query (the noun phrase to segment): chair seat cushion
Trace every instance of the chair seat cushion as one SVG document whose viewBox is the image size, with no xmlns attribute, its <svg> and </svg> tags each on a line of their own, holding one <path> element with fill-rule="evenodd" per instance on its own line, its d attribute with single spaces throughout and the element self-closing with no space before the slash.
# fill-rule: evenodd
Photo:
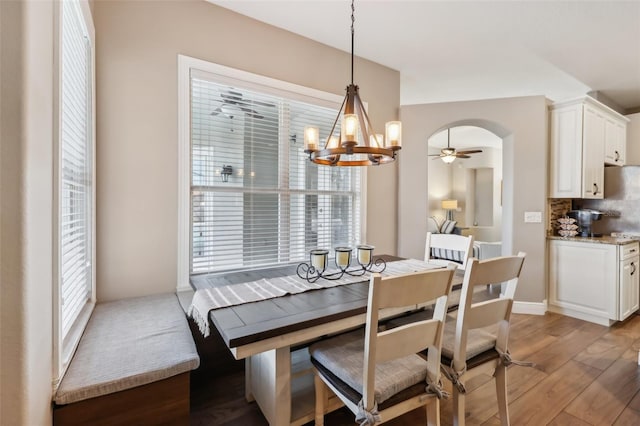
<svg viewBox="0 0 640 426">
<path fill-rule="evenodd" d="M 468 330 L 467 341 L 466 360 L 469 360 L 477 355 L 494 348 L 496 343 L 497 330 L 497 326 L 490 326 L 490 327 Z M 446 319 L 445 324 L 442 348 L 442 357 L 452 359 L 453 357 L 456 333 L 456 319 L 449 315 Z"/>
<path fill-rule="evenodd" d="M 363 390 L 364 333 L 363 328 L 355 331 L 339 335 L 313 344 L 309 349 L 314 365 L 320 365 L 362 396 Z M 396 394 L 416 384 L 425 383 L 427 368 L 427 362 L 416 353 L 408 356 L 377 364 L 375 374 L 375 401 L 380 404 Z"/>
</svg>

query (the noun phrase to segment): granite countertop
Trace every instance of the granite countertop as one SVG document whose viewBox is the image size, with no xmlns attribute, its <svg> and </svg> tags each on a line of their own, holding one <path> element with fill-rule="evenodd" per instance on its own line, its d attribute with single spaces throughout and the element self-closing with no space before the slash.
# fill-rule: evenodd
<svg viewBox="0 0 640 426">
<path fill-rule="evenodd" d="M 582 237 L 578 236 L 574 237 L 563 237 L 555 235 L 549 235 L 546 239 L 553 240 L 559 240 L 579 242 L 585 242 L 601 244 L 623 245 L 635 242 L 639 241 L 638 240 L 626 238 L 613 237 L 609 236 L 595 237 Z"/>
</svg>

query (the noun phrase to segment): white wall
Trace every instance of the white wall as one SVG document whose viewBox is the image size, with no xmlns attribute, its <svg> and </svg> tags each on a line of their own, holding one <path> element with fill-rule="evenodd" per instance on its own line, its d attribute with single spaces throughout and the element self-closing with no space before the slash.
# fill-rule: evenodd
<svg viewBox="0 0 640 426">
<path fill-rule="evenodd" d="M 46 425 L 51 423 L 52 328 L 52 201 L 53 89 L 52 85 L 53 43 L 53 2 L 24 1 L 0 1 L 0 73 L 1 77 L 0 116 L 0 249 L 0 425 Z"/>
<path fill-rule="evenodd" d="M 516 297 L 518 301 L 541 302 L 545 299 L 546 264 L 545 255 L 546 239 L 544 226 L 546 206 L 548 133 L 546 99 L 540 95 L 531 97 L 405 106 L 401 107 L 401 119 L 403 123 L 403 154 L 399 161 L 398 252 L 399 256 L 422 258 L 426 231 L 428 171 L 431 161 L 427 156 L 427 140 L 431 135 L 444 128 L 459 125 L 475 125 L 491 131 L 503 139 L 503 225 L 502 232 L 503 250 L 507 253 L 528 252 Z M 542 224 L 523 223 L 524 211 L 537 211 L 543 214 Z"/>
<path fill-rule="evenodd" d="M 203 1 L 182 0 L 178 1 L 100 1 L 93 4 L 96 33 L 97 113 L 97 296 L 100 301 L 176 290 L 177 260 L 177 55 L 182 54 L 305 86 L 342 95 L 350 77 L 350 55 L 283 30 L 275 28 Z M 376 252 L 396 254 L 397 190 L 397 164 L 368 169 L 367 226 L 367 242 L 376 246 Z M 399 72 L 367 61 L 357 59 L 355 74 L 363 99 L 368 102 L 372 122 L 382 131 L 385 122 L 398 116 L 399 108 Z"/>
<path fill-rule="evenodd" d="M 626 161 L 626 165 L 640 165 L 640 113 L 636 113 L 625 116 L 631 120 L 628 124 L 627 134 Z"/>
</svg>

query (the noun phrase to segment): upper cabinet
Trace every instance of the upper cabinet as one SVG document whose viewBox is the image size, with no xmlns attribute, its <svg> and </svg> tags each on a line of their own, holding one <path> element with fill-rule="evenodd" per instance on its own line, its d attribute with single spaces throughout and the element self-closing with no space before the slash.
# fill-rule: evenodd
<svg viewBox="0 0 640 426">
<path fill-rule="evenodd" d="M 588 96 L 577 99 L 551 105 L 551 114 L 550 185 L 549 193 L 550 198 L 573 198 L 600 199 L 604 197 L 604 164 L 623 165 L 626 151 L 626 124 L 628 119 Z"/>
<path fill-rule="evenodd" d="M 610 114 L 606 117 L 605 126 L 605 164 L 612 165 L 622 166 L 625 164 L 626 152 L 627 128 L 627 123 L 628 119 L 626 117 L 620 118 Z"/>
</svg>

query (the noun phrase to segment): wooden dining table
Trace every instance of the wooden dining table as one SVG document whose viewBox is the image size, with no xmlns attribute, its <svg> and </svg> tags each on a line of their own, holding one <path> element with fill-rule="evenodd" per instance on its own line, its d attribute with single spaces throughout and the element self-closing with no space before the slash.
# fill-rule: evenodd
<svg viewBox="0 0 640 426">
<path fill-rule="evenodd" d="M 235 358 L 245 360 L 245 394 L 248 401 L 255 400 L 270 425 L 299 425 L 313 420 L 313 383 L 306 345 L 325 336 L 346 331 L 365 324 L 369 284 L 368 279 L 363 277 L 364 281 L 349 284 L 212 310 L 209 314 L 210 320 Z M 191 282 L 195 290 L 295 274 L 295 265 L 255 271 L 245 271 L 221 275 L 206 275 L 192 277 Z M 387 311 L 383 315 L 388 318 L 424 308 L 416 304 L 405 308 Z M 395 256 L 381 255 L 383 260 L 390 262 L 403 259 Z M 462 282 L 462 277 L 456 274 L 457 285 Z"/>
</svg>

